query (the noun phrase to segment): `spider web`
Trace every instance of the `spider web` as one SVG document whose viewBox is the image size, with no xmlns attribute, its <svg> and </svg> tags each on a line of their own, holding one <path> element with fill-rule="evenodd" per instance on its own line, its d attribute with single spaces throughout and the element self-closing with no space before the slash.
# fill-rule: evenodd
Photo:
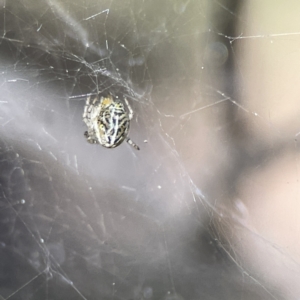
<svg viewBox="0 0 300 300">
<path fill-rule="evenodd" d="M 77 1 L 2 1 L 0 5 L 0 54 L 1 64 L 0 129 L 1 176 L 0 213 L 0 299 L 125 299 L 161 299 L 168 300 L 203 299 L 299 299 L 299 257 L 290 226 L 297 230 L 297 222 L 291 223 L 277 212 L 284 208 L 296 219 L 298 192 L 298 165 L 299 105 L 289 83 L 295 86 L 298 70 L 295 61 L 299 51 L 299 22 L 294 21 L 290 5 L 254 2 L 241 4 L 237 1 L 178 0 L 150 1 L 125 0 Z M 120 99 L 128 98 L 135 115 L 131 122 L 130 137 L 142 149 L 138 152 L 124 143 L 114 150 L 87 143 L 83 135 L 86 127 L 82 120 L 85 98 L 99 93 L 109 93 Z M 280 69 L 287 77 L 286 84 L 266 71 L 271 64 L 274 75 Z M 277 27 L 271 22 L 281 15 L 288 26 Z M 283 204 L 277 193 L 296 202 Z M 279 218 L 282 226 L 276 228 L 272 213 Z M 289 105 L 282 105 L 282 98 L 292 99 Z M 282 187 L 288 181 L 288 192 Z M 260 81 L 267 85 L 263 90 Z"/>
</svg>

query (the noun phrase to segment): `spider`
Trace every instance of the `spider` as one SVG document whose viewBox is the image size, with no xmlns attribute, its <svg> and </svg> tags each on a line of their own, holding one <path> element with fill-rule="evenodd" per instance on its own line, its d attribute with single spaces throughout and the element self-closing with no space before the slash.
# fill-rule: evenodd
<svg viewBox="0 0 300 300">
<path fill-rule="evenodd" d="M 130 121 L 133 117 L 133 112 L 126 98 L 124 99 L 128 109 L 129 113 L 126 111 L 123 103 L 114 99 L 112 95 L 109 95 L 105 97 L 101 96 L 102 97 L 97 96 L 92 100 L 90 95 L 86 101 L 85 108 L 84 106 L 83 120 L 86 124 L 88 128 L 84 135 L 89 143 L 94 144 L 99 144 L 107 148 L 114 148 L 118 146 L 126 139 L 127 143 L 137 150 L 141 149 L 128 137 L 130 125 Z"/>
</svg>

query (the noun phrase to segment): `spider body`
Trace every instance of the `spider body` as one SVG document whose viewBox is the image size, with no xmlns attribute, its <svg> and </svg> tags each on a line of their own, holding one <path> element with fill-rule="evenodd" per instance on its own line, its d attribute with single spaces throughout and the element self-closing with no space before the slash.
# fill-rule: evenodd
<svg viewBox="0 0 300 300">
<path fill-rule="evenodd" d="M 107 148 L 114 148 L 118 146 L 126 139 L 128 143 L 136 149 L 139 150 L 139 148 L 128 136 L 130 125 L 130 121 L 133 116 L 133 112 L 126 98 L 125 101 L 129 111 L 128 114 L 122 102 L 114 100 L 112 96 L 108 95 L 107 97 L 100 97 L 96 96 L 92 101 L 90 96 L 87 98 L 82 120 L 87 124 L 88 130 L 84 134 L 88 142 L 92 144 L 99 144 Z"/>
</svg>

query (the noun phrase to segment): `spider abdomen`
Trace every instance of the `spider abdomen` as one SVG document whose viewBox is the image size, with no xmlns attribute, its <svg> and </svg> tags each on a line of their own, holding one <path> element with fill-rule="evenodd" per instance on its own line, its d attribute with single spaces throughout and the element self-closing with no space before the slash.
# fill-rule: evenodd
<svg viewBox="0 0 300 300">
<path fill-rule="evenodd" d="M 100 112 L 98 120 L 99 132 L 101 142 L 99 143 L 108 148 L 112 148 L 116 147 L 122 143 L 127 136 L 129 131 L 129 125 L 130 127 L 129 119 L 126 112 L 124 107 L 122 103 L 112 102 L 104 111 Z"/>
</svg>

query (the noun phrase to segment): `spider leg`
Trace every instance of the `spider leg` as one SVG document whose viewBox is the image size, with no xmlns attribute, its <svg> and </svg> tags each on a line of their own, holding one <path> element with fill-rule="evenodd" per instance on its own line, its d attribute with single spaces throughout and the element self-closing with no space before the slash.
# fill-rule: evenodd
<svg viewBox="0 0 300 300">
<path fill-rule="evenodd" d="M 130 138 L 126 138 L 128 139 L 126 140 L 129 145 L 133 147 L 137 150 L 140 150 L 139 146 L 134 143 Z"/>
<path fill-rule="evenodd" d="M 85 130 L 84 135 L 86 138 L 88 143 L 93 144 L 97 144 L 98 142 L 96 138 L 93 134 L 90 135 L 87 130 L 86 132 Z"/>
<path fill-rule="evenodd" d="M 90 96 L 86 99 L 86 103 L 84 107 L 83 118 L 85 118 L 87 114 L 88 109 L 90 104 Z"/>
<path fill-rule="evenodd" d="M 87 97 L 85 107 L 84 105 L 83 120 L 87 125 L 89 121 L 89 117 L 88 116 L 90 112 L 90 100 L 91 96 Z"/>
<path fill-rule="evenodd" d="M 133 111 L 127 99 L 128 98 L 124 98 L 125 101 L 129 111 L 128 118 L 129 116 L 129 120 L 131 120 L 133 117 Z"/>
<path fill-rule="evenodd" d="M 133 111 L 127 99 L 128 98 L 124 98 L 126 104 L 129 112 L 128 115 L 129 120 L 131 120 L 133 117 Z M 137 145 L 128 137 L 126 141 L 127 141 L 128 144 L 137 150 L 140 150 L 139 146 Z"/>
<path fill-rule="evenodd" d="M 83 116 L 83 120 L 89 128 L 90 127 L 92 126 L 91 122 L 92 123 L 91 119 L 93 114 L 93 112 L 95 108 L 95 103 L 98 99 L 99 98 L 95 97 L 91 105 L 91 96 L 90 96 L 86 99 L 86 103 L 84 109 Z"/>
<path fill-rule="evenodd" d="M 97 96 L 93 99 L 93 100 L 92 104 L 95 105 L 98 100 L 99 100 Z M 101 98 L 102 100 L 102 97 Z"/>
</svg>

